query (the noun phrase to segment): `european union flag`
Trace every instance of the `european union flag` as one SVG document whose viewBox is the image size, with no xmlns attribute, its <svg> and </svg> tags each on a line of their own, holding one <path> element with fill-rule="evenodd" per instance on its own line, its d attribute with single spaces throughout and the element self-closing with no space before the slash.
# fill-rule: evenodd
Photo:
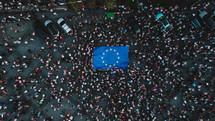
<svg viewBox="0 0 215 121">
<path fill-rule="evenodd" d="M 93 65 L 95 70 L 100 69 L 110 69 L 114 68 L 121 69 L 127 69 L 128 67 L 129 60 L 128 55 L 129 47 L 127 46 L 117 46 L 107 47 L 103 46 L 101 47 L 97 47 L 94 49 L 93 56 Z"/>
</svg>

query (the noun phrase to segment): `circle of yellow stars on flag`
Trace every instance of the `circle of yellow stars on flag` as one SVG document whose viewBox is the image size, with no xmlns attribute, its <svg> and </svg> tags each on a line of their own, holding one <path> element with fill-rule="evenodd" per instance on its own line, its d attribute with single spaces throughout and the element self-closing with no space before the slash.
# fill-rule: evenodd
<svg viewBox="0 0 215 121">
<path fill-rule="evenodd" d="M 105 63 L 104 59 L 103 61 L 104 57 L 103 56 L 101 57 L 102 61 L 103 64 L 104 62 L 105 66 L 112 68 L 110 67 L 115 67 L 117 62 L 118 63 L 120 62 L 118 60 L 120 59 L 119 54 L 114 48 L 114 51 L 111 47 L 110 49 L 108 49 L 102 54 L 104 55 L 110 51 L 112 51 L 117 54 L 117 61 L 113 64 L 109 64 Z"/>
</svg>

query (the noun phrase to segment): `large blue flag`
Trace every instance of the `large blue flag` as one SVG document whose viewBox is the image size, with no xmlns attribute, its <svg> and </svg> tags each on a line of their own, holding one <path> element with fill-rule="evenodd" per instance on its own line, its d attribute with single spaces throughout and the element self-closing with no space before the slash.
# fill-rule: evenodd
<svg viewBox="0 0 215 121">
<path fill-rule="evenodd" d="M 103 46 L 101 47 L 97 47 L 94 49 L 93 56 L 93 65 L 95 70 L 100 69 L 109 69 L 113 68 L 122 69 L 127 69 L 128 67 L 129 60 L 128 55 L 129 47 L 127 46 L 117 46 L 107 47 Z"/>
</svg>

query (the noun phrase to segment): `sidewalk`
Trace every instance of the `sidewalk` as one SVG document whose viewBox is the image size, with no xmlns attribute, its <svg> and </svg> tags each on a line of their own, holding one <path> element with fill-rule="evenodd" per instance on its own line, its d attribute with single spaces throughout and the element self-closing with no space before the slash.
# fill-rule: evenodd
<svg viewBox="0 0 215 121">
<path fill-rule="evenodd" d="M 32 32 L 33 28 L 32 22 L 30 21 L 23 21 L 19 22 L 11 23 L 5 25 L 6 31 L 5 36 L 9 36 L 12 38 L 7 41 L 12 42 L 13 42 L 13 41 L 18 39 L 22 39 L 23 36 L 27 33 Z"/>
</svg>

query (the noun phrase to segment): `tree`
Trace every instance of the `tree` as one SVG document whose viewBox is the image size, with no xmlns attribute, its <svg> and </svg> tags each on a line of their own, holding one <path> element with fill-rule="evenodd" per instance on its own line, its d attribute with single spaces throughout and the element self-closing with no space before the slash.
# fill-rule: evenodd
<svg viewBox="0 0 215 121">
<path fill-rule="evenodd" d="M 116 6 L 116 0 L 106 0 L 105 5 L 107 8 L 108 9 L 110 10 L 115 8 Z"/>
<path fill-rule="evenodd" d="M 185 6 L 189 7 L 190 6 L 199 0 L 151 0 L 151 2 L 155 4 L 159 4 L 166 7 L 171 6 L 175 6 L 176 5 L 184 7 Z M 212 1 L 210 0 L 204 0 L 207 1 Z"/>
<path fill-rule="evenodd" d="M 96 0 L 88 0 L 87 3 L 87 7 L 92 9 L 95 8 L 96 8 Z"/>
<path fill-rule="evenodd" d="M 80 9 L 83 4 L 82 0 L 81 2 L 77 2 L 77 0 L 68 0 L 67 5 L 68 9 L 73 10 L 71 11 L 75 11 L 79 9 Z"/>
</svg>

